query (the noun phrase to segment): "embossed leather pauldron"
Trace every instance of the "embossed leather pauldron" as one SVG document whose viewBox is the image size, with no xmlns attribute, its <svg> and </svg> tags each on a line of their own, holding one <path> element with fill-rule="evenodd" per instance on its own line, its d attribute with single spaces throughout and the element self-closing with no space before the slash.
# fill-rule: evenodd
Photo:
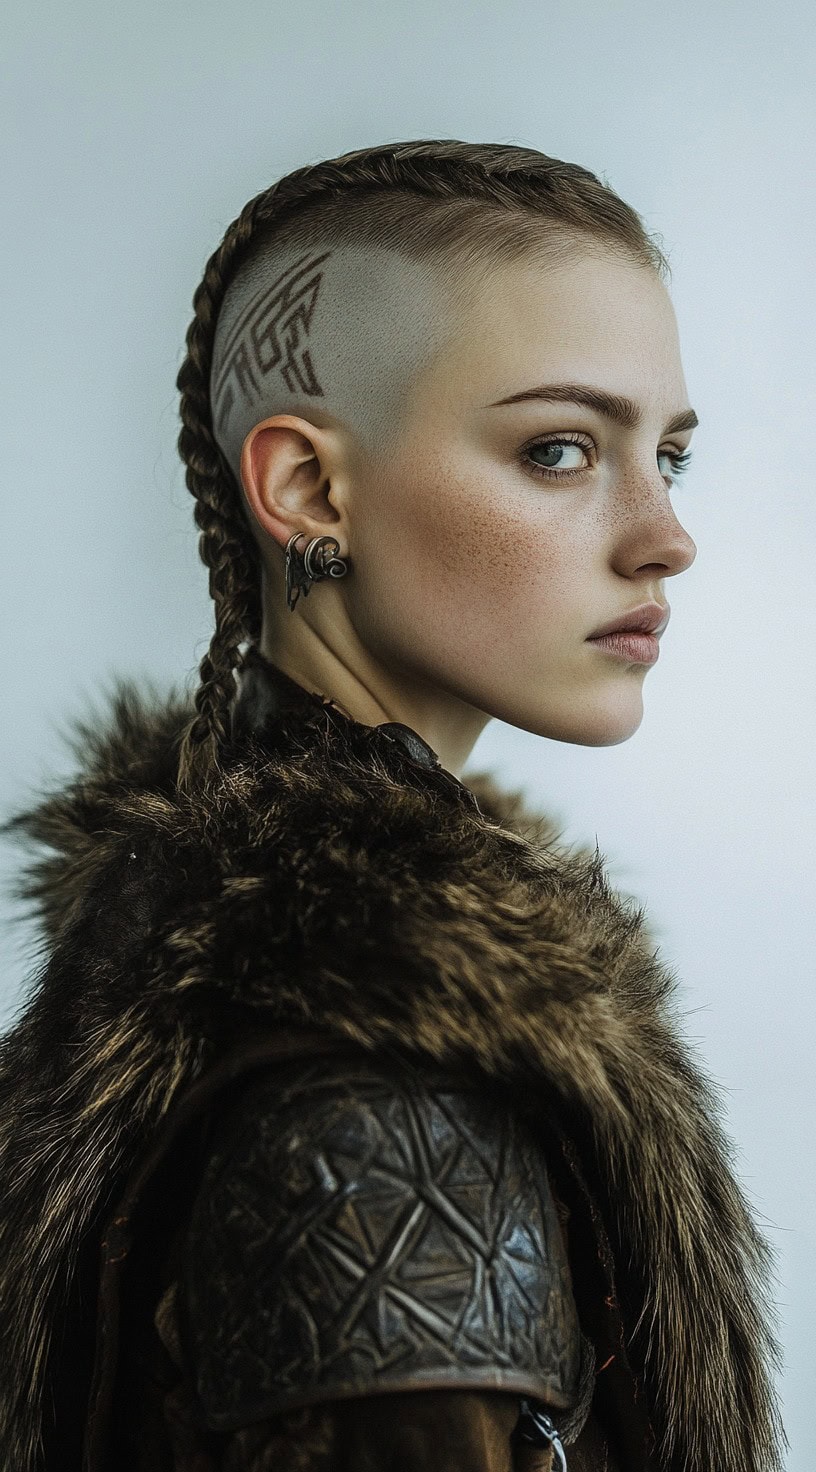
<svg viewBox="0 0 816 1472">
<path fill-rule="evenodd" d="M 582 1347 L 563 1238 L 542 1158 L 534 1141 L 501 1098 L 409 1065 L 323 1060 L 271 1070 L 245 1088 L 217 1126 L 187 1233 L 179 1305 L 182 1342 L 206 1427 L 230 1431 L 299 1405 L 384 1391 L 443 1388 L 506 1389 L 562 1409 L 575 1403 Z"/>
</svg>

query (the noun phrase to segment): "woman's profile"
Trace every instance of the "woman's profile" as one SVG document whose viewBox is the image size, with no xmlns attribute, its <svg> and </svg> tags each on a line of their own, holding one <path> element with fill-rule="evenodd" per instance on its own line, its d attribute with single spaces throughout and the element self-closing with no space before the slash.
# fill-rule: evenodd
<svg viewBox="0 0 816 1472">
<path fill-rule="evenodd" d="M 772 1472 L 782 1466 L 767 1248 L 734 1172 L 714 1090 L 684 1036 L 674 1008 L 675 979 L 638 908 L 610 885 L 601 853 L 565 845 L 554 821 L 466 763 L 491 718 L 558 741 L 601 747 L 627 741 L 644 719 L 644 685 L 669 617 L 671 583 L 697 555 L 673 503 L 697 422 L 684 377 L 666 258 L 634 209 L 587 169 L 514 145 L 424 140 L 369 147 L 293 171 L 248 202 L 205 265 L 179 375 L 182 453 L 216 625 L 191 696 L 120 681 L 104 719 L 76 722 L 77 775 L 5 826 L 38 845 L 19 884 L 40 911 L 46 954 L 28 1003 L 0 1044 L 0 1310 L 4 1371 L 0 1402 L 2 1465 L 26 1472 L 550 1472 Z"/>
</svg>

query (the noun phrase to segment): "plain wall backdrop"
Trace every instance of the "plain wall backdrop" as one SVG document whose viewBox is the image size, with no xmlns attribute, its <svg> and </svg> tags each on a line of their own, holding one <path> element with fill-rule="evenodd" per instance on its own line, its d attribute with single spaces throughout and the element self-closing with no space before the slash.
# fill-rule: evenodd
<svg viewBox="0 0 816 1472">
<path fill-rule="evenodd" d="M 814 685 L 816 489 L 813 284 L 816 16 L 807 2 L 681 3 L 519 0 L 434 5 L 428 0 L 281 3 L 76 0 L 70 5 L 8 0 L 4 16 L 2 468 L 2 734 L 0 817 L 72 766 L 58 734 L 65 717 L 93 703 L 115 673 L 192 687 L 213 626 L 211 605 L 178 454 L 176 374 L 203 264 L 247 199 L 292 168 L 368 144 L 422 137 L 520 143 L 591 168 L 638 210 L 669 252 L 689 397 L 700 417 L 693 464 L 674 502 L 699 551 L 691 570 L 665 583 L 673 611 L 658 665 L 644 677 L 645 720 L 631 740 L 613 748 L 578 748 L 491 723 L 475 749 L 468 770 L 486 766 L 561 818 L 567 840 L 598 841 L 615 883 L 645 903 L 663 953 L 679 975 L 690 1034 L 722 1089 L 738 1169 L 777 1252 L 790 1472 L 811 1472 L 816 1445 L 812 1406 L 816 1265 L 814 1150 Z M 32 938 L 7 899 L 2 914 L 2 1019 L 8 1025 L 32 971 Z M 0 855 L 7 876 L 16 859 L 6 843 Z"/>
</svg>

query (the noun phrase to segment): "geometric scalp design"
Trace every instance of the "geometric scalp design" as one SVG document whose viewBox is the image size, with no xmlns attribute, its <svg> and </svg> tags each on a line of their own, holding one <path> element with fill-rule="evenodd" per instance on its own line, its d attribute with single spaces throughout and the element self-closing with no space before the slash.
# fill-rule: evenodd
<svg viewBox="0 0 816 1472">
<path fill-rule="evenodd" d="M 323 275 L 321 268 L 332 252 L 328 251 L 317 255 L 305 253 L 247 306 L 233 326 L 223 348 L 223 361 L 213 386 L 214 422 L 219 435 L 225 432 L 238 395 L 257 404 L 262 380 L 277 368 L 290 392 L 323 396 L 305 340 L 308 335 Z"/>
</svg>

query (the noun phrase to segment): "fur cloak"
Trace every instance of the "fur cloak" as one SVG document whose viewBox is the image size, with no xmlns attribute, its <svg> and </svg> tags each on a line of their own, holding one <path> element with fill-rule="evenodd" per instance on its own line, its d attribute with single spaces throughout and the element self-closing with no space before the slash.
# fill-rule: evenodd
<svg viewBox="0 0 816 1472">
<path fill-rule="evenodd" d="M 581 1139 L 582 1167 L 601 1204 L 626 1312 L 627 1351 L 644 1386 L 661 1472 L 775 1472 L 784 1438 L 771 1382 L 778 1351 L 769 1325 L 770 1255 L 733 1172 L 715 1093 L 681 1034 L 672 971 L 660 959 L 641 907 L 611 887 L 599 851 L 564 846 L 555 824 L 481 772 L 461 784 L 435 761 L 421 762 L 384 727 L 364 727 L 312 694 L 241 735 L 210 790 L 180 796 L 174 781 L 180 728 L 192 713 L 190 697 L 118 681 L 102 716 L 75 719 L 67 731 L 80 772 L 4 825 L 37 845 L 16 886 L 38 911 L 43 937 L 42 965 L 15 1024 L 0 1042 L 0 1461 L 7 1472 L 51 1472 L 42 1450 L 60 1415 L 59 1366 L 88 1352 L 100 1222 L 172 1104 L 221 1057 L 234 1023 L 313 1027 L 371 1050 L 406 1047 L 416 1059 L 472 1067 L 509 1090 L 530 1117 L 556 1105 Z"/>
</svg>

